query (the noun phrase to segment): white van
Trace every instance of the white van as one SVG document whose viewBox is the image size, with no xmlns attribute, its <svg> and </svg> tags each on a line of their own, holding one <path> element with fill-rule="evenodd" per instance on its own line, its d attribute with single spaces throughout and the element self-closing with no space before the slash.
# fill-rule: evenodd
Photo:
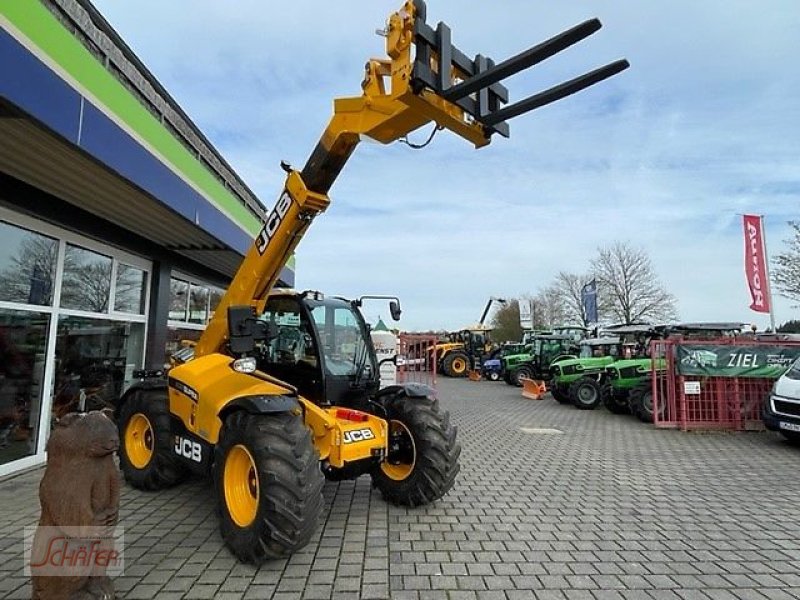
<svg viewBox="0 0 800 600">
<path fill-rule="evenodd" d="M 792 365 L 775 383 L 765 403 L 763 414 L 763 421 L 768 429 L 779 432 L 790 441 L 800 444 L 800 359 L 797 359 Z"/>
</svg>

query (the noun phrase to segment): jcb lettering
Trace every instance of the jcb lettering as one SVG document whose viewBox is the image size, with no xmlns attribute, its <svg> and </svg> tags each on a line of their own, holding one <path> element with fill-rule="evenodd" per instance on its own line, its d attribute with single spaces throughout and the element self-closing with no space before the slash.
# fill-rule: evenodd
<svg viewBox="0 0 800 600">
<path fill-rule="evenodd" d="M 263 254 L 272 238 L 282 222 L 290 207 L 292 202 L 292 198 L 288 191 L 284 191 L 278 200 L 275 206 L 269 215 L 261 231 L 256 239 L 256 244 L 259 254 Z"/>
<path fill-rule="evenodd" d="M 345 431 L 343 434 L 343 440 L 345 444 L 375 439 L 375 436 L 371 429 L 367 428 L 363 428 L 365 429 Z"/>
<path fill-rule="evenodd" d="M 202 462 L 202 449 L 199 443 L 193 441 L 182 437 L 176 436 L 174 450 L 176 454 L 183 457 L 199 463 Z"/>
</svg>

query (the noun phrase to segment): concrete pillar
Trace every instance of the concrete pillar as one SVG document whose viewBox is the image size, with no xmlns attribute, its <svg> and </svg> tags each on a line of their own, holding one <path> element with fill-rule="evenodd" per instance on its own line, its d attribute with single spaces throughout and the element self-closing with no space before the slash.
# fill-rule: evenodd
<svg viewBox="0 0 800 600">
<path fill-rule="evenodd" d="M 167 338 L 167 327 L 170 299 L 170 278 L 172 270 L 172 264 L 165 260 L 154 260 L 150 286 L 150 295 L 148 319 L 148 328 L 145 353 L 145 369 L 161 369 L 165 362 L 165 353 Z"/>
</svg>

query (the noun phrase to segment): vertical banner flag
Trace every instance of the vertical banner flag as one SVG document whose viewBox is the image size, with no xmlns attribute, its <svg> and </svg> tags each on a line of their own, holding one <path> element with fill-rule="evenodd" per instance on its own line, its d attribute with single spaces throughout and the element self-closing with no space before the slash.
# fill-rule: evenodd
<svg viewBox="0 0 800 600">
<path fill-rule="evenodd" d="M 597 284 L 595 279 L 593 279 L 581 289 L 581 300 L 585 316 L 588 323 L 598 323 L 597 288 Z"/>
<path fill-rule="evenodd" d="M 520 325 L 524 329 L 533 329 L 532 310 L 532 300 L 522 299 L 519 302 Z"/>
<path fill-rule="evenodd" d="M 753 311 L 764 313 L 770 313 L 769 281 L 767 275 L 766 259 L 764 251 L 762 217 L 755 215 L 743 215 L 745 243 L 745 273 L 752 300 L 750 307 Z"/>
</svg>

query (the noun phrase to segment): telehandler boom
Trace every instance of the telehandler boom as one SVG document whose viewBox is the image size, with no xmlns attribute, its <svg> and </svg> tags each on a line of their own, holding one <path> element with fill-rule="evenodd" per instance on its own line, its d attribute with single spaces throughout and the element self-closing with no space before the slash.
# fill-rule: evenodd
<svg viewBox="0 0 800 600">
<path fill-rule="evenodd" d="M 601 24 L 594 18 L 500 63 L 478 54 L 473 61 L 451 44 L 450 29 L 440 22 L 435 30 L 425 23 L 426 9 L 423 0 L 409 0 L 389 18 L 385 31 L 387 57 L 367 62 L 360 96 L 335 100 L 332 118 L 301 172 L 282 164 L 288 174 L 285 187 L 191 355 L 166 374 L 146 374 L 124 394 L 116 406 L 121 438 L 120 464 L 129 483 L 142 489 L 159 489 L 176 483 L 188 472 L 213 475 L 220 506 L 222 538 L 240 560 L 256 563 L 290 554 L 310 541 L 323 506 L 321 491 L 324 479 L 354 478 L 367 473 L 387 501 L 412 506 L 433 502 L 451 490 L 457 474 L 460 449 L 448 413 L 440 408 L 433 389 L 414 383 L 379 389 L 379 367 L 359 303 L 312 292 L 273 291 L 279 272 L 316 216 L 328 208 L 328 192 L 362 137 L 389 144 L 432 122 L 436 131 L 447 128 L 479 148 L 488 144 L 494 134 L 509 136 L 509 119 L 580 90 L 624 70 L 629 64 L 623 59 L 510 105 L 502 79 L 532 66 L 596 32 Z M 391 302 L 393 317 L 399 318 L 399 303 Z"/>
</svg>

